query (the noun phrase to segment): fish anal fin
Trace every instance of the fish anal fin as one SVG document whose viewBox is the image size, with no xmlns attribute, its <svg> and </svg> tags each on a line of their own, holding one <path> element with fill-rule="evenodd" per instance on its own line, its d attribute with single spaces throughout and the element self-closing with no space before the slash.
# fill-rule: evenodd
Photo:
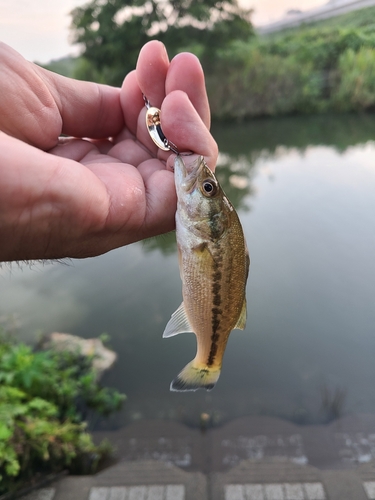
<svg viewBox="0 0 375 500">
<path fill-rule="evenodd" d="M 167 338 L 182 333 L 193 332 L 192 326 L 191 326 L 188 318 L 186 314 L 186 311 L 184 306 L 184 302 L 182 302 L 178 309 L 173 313 L 168 323 L 167 324 L 163 333 L 163 338 Z"/>
<path fill-rule="evenodd" d="M 247 309 L 246 298 L 244 298 L 243 304 L 242 306 L 241 313 L 237 322 L 234 328 L 237 329 L 244 330 L 245 326 L 246 326 L 247 314 Z"/>
</svg>

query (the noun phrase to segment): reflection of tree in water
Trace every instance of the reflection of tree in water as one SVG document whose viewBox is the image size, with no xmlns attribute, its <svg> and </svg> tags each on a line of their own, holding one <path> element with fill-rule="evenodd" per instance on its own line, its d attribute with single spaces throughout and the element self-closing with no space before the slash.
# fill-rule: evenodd
<svg viewBox="0 0 375 500">
<path fill-rule="evenodd" d="M 275 118 L 256 119 L 248 122 L 240 123 L 214 124 L 212 128 L 212 133 L 219 145 L 219 150 L 233 156 L 244 155 L 248 158 L 258 154 L 263 151 L 273 154 L 280 145 L 289 148 L 296 148 L 303 150 L 310 146 L 324 145 L 333 147 L 338 151 L 344 152 L 349 146 L 368 142 L 375 139 L 375 116 L 370 114 L 355 115 L 346 114 L 338 115 L 294 116 Z"/>
<path fill-rule="evenodd" d="M 170 255 L 176 252 L 177 249 L 175 233 L 174 231 L 147 239 L 142 241 L 142 246 L 143 250 L 147 253 L 151 252 L 155 250 L 159 250 L 164 255 Z"/>
<path fill-rule="evenodd" d="M 375 116 L 368 114 L 357 115 L 345 114 L 335 115 L 297 116 L 258 119 L 247 122 L 239 123 L 213 124 L 212 133 L 219 146 L 220 155 L 216 172 L 217 177 L 228 197 L 236 209 L 240 211 L 249 210 L 249 197 L 254 195 L 254 189 L 252 183 L 255 172 L 254 166 L 260 157 L 277 155 L 281 147 L 287 148 L 296 148 L 303 151 L 309 146 L 323 145 L 332 147 L 341 152 L 345 151 L 350 146 L 367 142 L 375 139 Z M 143 249 L 148 252 L 158 249 L 164 254 L 173 254 L 176 250 L 175 236 L 173 232 L 143 241 Z"/>
<path fill-rule="evenodd" d="M 247 203 L 248 197 L 254 195 L 254 189 L 251 184 L 254 172 L 255 161 L 251 156 L 241 155 L 230 155 L 222 153 L 220 154 L 216 172 L 216 176 L 222 187 L 226 195 L 238 212 L 239 210 L 247 211 L 251 209 Z"/>
<path fill-rule="evenodd" d="M 323 423 L 328 423 L 339 418 L 343 415 L 347 394 L 346 390 L 340 387 L 337 387 L 331 390 L 325 383 L 321 388 L 321 410 L 323 421 Z"/>
</svg>

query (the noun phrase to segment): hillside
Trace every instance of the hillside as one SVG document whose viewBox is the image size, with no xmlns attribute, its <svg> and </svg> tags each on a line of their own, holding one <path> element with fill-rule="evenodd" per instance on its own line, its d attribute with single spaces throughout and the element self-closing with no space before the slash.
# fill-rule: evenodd
<svg viewBox="0 0 375 500">
<path fill-rule="evenodd" d="M 371 111 L 375 109 L 375 7 L 370 7 L 333 18 L 266 35 L 260 35 L 240 44 L 233 45 L 221 54 L 221 63 L 207 79 L 210 100 L 213 116 L 219 119 L 243 119 L 258 116 L 271 116 L 300 113 Z"/>
<path fill-rule="evenodd" d="M 332 26 L 338 27 L 357 28 L 362 28 L 375 29 L 375 6 L 353 11 L 339 16 L 313 23 L 311 26 L 319 27 Z"/>
</svg>

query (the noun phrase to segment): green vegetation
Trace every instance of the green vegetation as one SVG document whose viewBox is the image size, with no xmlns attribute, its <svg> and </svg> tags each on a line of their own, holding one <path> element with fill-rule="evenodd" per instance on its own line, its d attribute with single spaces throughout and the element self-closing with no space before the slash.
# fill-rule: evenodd
<svg viewBox="0 0 375 500">
<path fill-rule="evenodd" d="M 0 494 L 18 489 L 28 483 L 33 481 L 40 475 L 56 472 L 66 469 L 78 473 L 90 473 L 95 471 L 100 463 L 110 451 L 110 447 L 105 441 L 97 447 L 86 430 L 87 425 L 84 421 L 89 410 L 106 415 L 119 409 L 125 397 L 114 390 L 101 387 L 97 381 L 97 375 L 92 366 L 92 360 L 77 353 L 48 351 L 33 352 L 29 346 L 15 343 L 3 334 L 0 339 Z"/>
<path fill-rule="evenodd" d="M 339 60 L 338 67 L 338 71 L 341 76 L 337 92 L 332 99 L 336 107 L 344 111 L 353 110 L 359 110 L 373 108 L 375 104 L 375 52 L 374 48 L 362 47 L 356 52 L 350 49 L 344 52 Z"/>
<path fill-rule="evenodd" d="M 209 63 L 215 53 L 232 41 L 247 38 L 253 34 L 249 11 L 238 6 L 237 0 L 166 0 L 162 2 L 155 0 L 91 0 L 85 6 L 75 8 L 72 13 L 72 26 L 74 42 L 82 44 L 84 48 L 79 73 L 82 78 L 94 78 L 98 81 L 120 86 L 125 74 L 135 67 L 140 48 L 147 42 L 153 39 L 158 39 L 165 43 L 171 55 L 184 50 L 190 50 L 198 54 L 204 63 Z"/>
<path fill-rule="evenodd" d="M 62 75 L 73 78 L 77 78 L 77 72 L 80 62 L 80 58 L 77 58 L 68 56 L 57 60 L 53 60 L 49 62 L 49 63 L 45 65 L 40 66 L 44 67 L 49 70 Z"/>
<path fill-rule="evenodd" d="M 120 85 L 125 74 L 134 68 L 140 47 L 149 40 L 155 38 L 165 42 L 170 56 L 182 50 L 191 51 L 199 57 L 205 70 L 208 91 L 213 117 L 220 120 L 231 119 L 241 120 L 249 117 L 331 112 L 372 110 L 375 106 L 374 64 L 375 60 L 375 6 L 333 18 L 266 36 L 255 36 L 250 20 L 250 12 L 240 8 L 235 0 L 201 2 L 197 0 L 169 0 L 162 3 L 158 1 L 133 0 L 129 3 L 124 0 L 92 0 L 87 4 L 72 11 L 73 40 L 84 47 L 82 56 L 64 67 L 50 66 L 49 68 L 77 78 L 112 84 Z"/>
<path fill-rule="evenodd" d="M 238 119 L 255 116 L 271 116 L 294 113 L 310 113 L 371 110 L 375 103 L 374 63 L 375 59 L 375 8 L 371 7 L 312 25 L 303 26 L 267 36 L 254 38 L 249 41 L 231 44 L 225 51 L 221 51 L 217 60 L 215 70 L 207 77 L 208 88 L 213 115 L 219 119 L 232 118 Z"/>
</svg>

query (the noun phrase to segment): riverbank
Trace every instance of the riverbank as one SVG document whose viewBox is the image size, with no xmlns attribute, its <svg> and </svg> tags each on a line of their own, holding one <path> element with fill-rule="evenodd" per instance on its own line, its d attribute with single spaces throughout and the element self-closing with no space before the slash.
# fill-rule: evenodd
<svg viewBox="0 0 375 500">
<path fill-rule="evenodd" d="M 267 36 L 258 36 L 242 42 L 235 42 L 219 53 L 213 63 L 206 68 L 208 93 L 213 117 L 219 120 L 232 119 L 239 120 L 261 116 L 273 116 L 300 113 L 317 113 L 373 110 L 375 106 L 375 6 L 310 25 L 306 25 Z"/>
</svg>

